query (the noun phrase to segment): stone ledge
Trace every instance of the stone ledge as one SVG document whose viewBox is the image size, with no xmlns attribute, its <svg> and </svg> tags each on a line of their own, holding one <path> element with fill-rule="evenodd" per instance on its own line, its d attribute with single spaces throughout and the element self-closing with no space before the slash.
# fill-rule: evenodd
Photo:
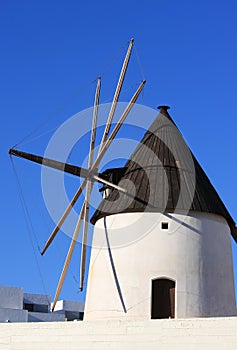
<svg viewBox="0 0 237 350">
<path fill-rule="evenodd" d="M 237 347 L 237 317 L 231 317 L 229 318 L 210 318 L 190 319 L 168 320 L 132 320 L 128 321 L 120 320 L 105 320 L 89 322 L 65 322 L 0 324 L 0 340 L 1 350 L 14 349 L 35 350 L 68 349 L 93 349 L 101 350 L 110 349 L 129 349 L 137 350 L 142 349 L 157 350 L 158 345 L 160 350 L 173 350 L 175 345 L 175 350 L 195 350 L 215 348 L 215 350 L 232 349 Z"/>
</svg>

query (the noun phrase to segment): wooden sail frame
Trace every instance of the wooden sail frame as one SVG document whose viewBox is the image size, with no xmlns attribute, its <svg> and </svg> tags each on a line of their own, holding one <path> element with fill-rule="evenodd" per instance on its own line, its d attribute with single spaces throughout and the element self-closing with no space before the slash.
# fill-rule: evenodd
<svg viewBox="0 0 237 350">
<path fill-rule="evenodd" d="M 120 74 L 117 85 L 114 95 L 110 110 L 107 121 L 104 131 L 101 141 L 99 153 L 100 153 L 101 149 L 106 141 L 110 130 L 113 118 L 115 112 L 119 97 L 122 87 L 126 73 L 130 58 L 134 42 L 134 41 L 133 37 L 130 41 L 129 45 L 124 61 Z"/>
<path fill-rule="evenodd" d="M 93 117 L 88 162 L 88 169 L 83 168 L 49 159 L 13 149 L 9 149 L 9 154 L 15 156 L 27 159 L 34 162 L 79 176 L 84 179 L 60 219 L 44 246 L 41 252 L 42 256 L 53 241 L 73 207 L 81 195 L 83 190 L 86 188 L 86 194 L 71 242 L 57 287 L 52 307 L 52 312 L 54 309 L 60 294 L 66 275 L 83 220 L 83 227 L 80 272 L 80 289 L 82 292 L 84 285 L 87 248 L 88 228 L 90 201 L 91 193 L 94 181 L 98 181 L 131 197 L 132 195 L 127 190 L 104 179 L 102 175 L 97 172 L 101 161 L 108 149 L 111 143 L 114 139 L 137 100 L 147 80 L 143 80 L 135 92 L 115 126 L 110 135 L 109 134 L 111 128 L 112 122 L 125 76 L 134 42 L 134 39 L 131 39 L 129 45 L 120 74 L 118 82 L 101 141 L 97 157 L 93 162 L 96 131 L 101 83 L 101 79 L 99 76 L 97 83 L 94 102 Z"/>
</svg>

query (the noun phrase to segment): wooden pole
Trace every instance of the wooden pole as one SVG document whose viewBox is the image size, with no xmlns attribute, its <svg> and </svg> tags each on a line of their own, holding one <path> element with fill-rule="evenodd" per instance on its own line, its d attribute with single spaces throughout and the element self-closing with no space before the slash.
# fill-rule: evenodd
<svg viewBox="0 0 237 350">
<path fill-rule="evenodd" d="M 86 255 L 87 251 L 88 229 L 89 214 L 90 204 L 90 197 L 93 185 L 93 183 L 89 180 L 87 181 L 86 190 L 86 195 L 84 203 L 84 209 L 85 207 L 84 214 L 84 221 L 82 239 L 81 259 L 80 270 L 80 290 L 82 291 L 83 290 L 85 271 Z M 88 167 L 89 171 L 91 167 L 93 163 L 94 149 L 96 134 L 98 111 L 100 92 L 100 88 L 101 80 L 99 77 L 98 80 L 95 97 L 94 108 L 92 127 L 89 156 L 88 163 Z"/>
<path fill-rule="evenodd" d="M 46 251 L 54 239 L 73 207 L 76 202 L 81 194 L 83 189 L 85 188 L 87 180 L 84 180 L 80 187 L 69 204 L 59 221 L 57 225 L 53 231 L 45 244 L 45 245 L 41 252 L 42 256 Z M 111 187 L 123 193 L 127 193 L 127 190 L 108 181 L 96 175 L 93 175 L 92 178 L 93 179 Z"/>
<path fill-rule="evenodd" d="M 85 205 L 83 204 L 75 230 L 72 238 L 71 242 L 63 268 L 58 284 L 55 295 L 52 308 L 52 311 L 54 311 L 54 309 L 61 291 L 66 275 L 69 265 L 77 240 L 81 225 L 81 224 L 84 214 Z"/>
<path fill-rule="evenodd" d="M 94 105 L 93 116 L 92 127 L 90 143 L 90 147 L 88 163 L 88 169 L 90 170 L 91 167 L 93 163 L 94 154 L 94 150 L 96 134 L 97 123 L 98 115 L 99 102 L 100 94 L 101 81 L 101 77 L 98 77 L 98 80 L 96 89 Z"/>
<path fill-rule="evenodd" d="M 86 197 L 84 203 L 85 209 L 84 222 L 82 240 L 81 256 L 80 271 L 80 291 L 84 290 L 83 289 L 84 283 L 85 269 L 87 250 L 88 230 L 89 212 L 90 202 L 89 204 L 90 199 L 91 189 L 92 189 L 90 180 L 89 182 L 88 180 L 86 192 Z"/>
<path fill-rule="evenodd" d="M 111 107 L 107 121 L 101 143 L 100 147 L 100 151 L 101 150 L 104 143 L 106 142 L 110 129 L 117 104 L 121 90 L 124 80 L 129 61 L 131 54 L 132 48 L 134 43 L 134 39 L 131 39 L 129 45 L 124 61 L 120 74 L 117 86 L 114 95 Z"/>
<path fill-rule="evenodd" d="M 118 190 L 118 191 L 123 193 L 127 193 L 127 190 L 123 188 L 108 181 L 96 175 L 94 175 L 93 178 L 94 179 L 97 181 L 102 183 L 114 189 Z"/>
<path fill-rule="evenodd" d="M 122 125 L 132 108 L 134 104 L 137 100 L 146 82 L 146 80 L 143 80 L 130 101 L 119 120 L 111 134 L 106 142 L 102 147 L 91 169 L 90 168 L 91 171 L 95 170 L 98 166 L 101 160 L 111 143 L 113 139 L 114 139 Z"/>
<path fill-rule="evenodd" d="M 78 199 L 83 190 L 86 185 L 87 180 L 84 180 L 79 188 L 72 199 L 62 216 L 59 221 L 57 225 L 50 236 L 41 252 L 41 255 L 43 255 L 50 245 L 67 217 L 72 209 L 74 205 Z"/>
<path fill-rule="evenodd" d="M 33 162 L 40 164 L 44 166 L 52 168 L 72 174 L 76 176 L 80 176 L 81 177 L 86 178 L 89 176 L 89 172 L 87 169 L 83 168 L 70 164 L 62 162 L 47 158 L 36 155 L 21 151 L 12 149 L 10 149 L 8 154 L 15 156 L 26 159 Z"/>
</svg>

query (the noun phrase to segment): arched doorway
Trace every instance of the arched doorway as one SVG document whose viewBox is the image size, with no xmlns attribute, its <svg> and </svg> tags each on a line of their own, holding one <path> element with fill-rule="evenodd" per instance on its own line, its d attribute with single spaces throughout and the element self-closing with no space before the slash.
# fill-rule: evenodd
<svg viewBox="0 0 237 350">
<path fill-rule="evenodd" d="M 161 279 L 156 279 L 152 280 L 152 285 L 151 308 L 151 318 L 153 319 L 174 318 L 175 316 L 175 281 L 165 278 L 159 278 Z"/>
</svg>

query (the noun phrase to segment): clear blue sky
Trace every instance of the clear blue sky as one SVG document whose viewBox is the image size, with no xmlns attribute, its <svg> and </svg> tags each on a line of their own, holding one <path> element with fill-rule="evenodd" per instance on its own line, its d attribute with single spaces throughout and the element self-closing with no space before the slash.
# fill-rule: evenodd
<svg viewBox="0 0 237 350">
<path fill-rule="evenodd" d="M 35 236 L 41 246 L 49 234 L 52 224 L 43 203 L 40 184 L 40 167 L 16 159 L 14 163 L 21 179 L 23 190 L 35 230 L 34 244 L 36 260 L 20 202 L 14 173 L 7 151 L 46 119 L 50 118 L 49 124 L 44 127 L 43 132 L 62 122 L 75 113 L 92 104 L 93 98 L 94 81 L 99 74 L 104 74 L 102 102 L 111 99 L 126 45 L 131 37 L 135 38 L 136 49 L 132 55 L 130 77 L 126 87 L 141 80 L 143 73 L 147 80 L 145 90 L 139 102 L 153 108 L 161 104 L 171 105 L 170 113 L 235 220 L 237 222 L 236 139 L 237 118 L 236 107 L 237 85 L 237 21 L 237 5 L 235 0 L 163 1 L 115 1 L 37 0 L 12 0 L 0 2 L 0 13 L 1 53 L 0 57 L 1 91 L 1 191 L 0 285 L 22 286 L 27 292 L 54 294 L 64 258 L 69 242 L 68 237 L 60 237 L 44 258 L 39 257 Z M 78 246 L 61 297 L 67 299 L 81 299 L 84 295 L 79 293 L 74 277 L 78 280 L 79 248 Z M 47 143 L 43 137 L 21 148 L 31 150 L 43 154 Z M 237 271 L 237 246 L 233 244 L 235 267 Z M 38 261 L 45 287 L 43 287 L 36 261 Z M 120 98 L 127 100 L 126 93 Z M 139 57 L 139 64 L 135 52 Z"/>
</svg>

